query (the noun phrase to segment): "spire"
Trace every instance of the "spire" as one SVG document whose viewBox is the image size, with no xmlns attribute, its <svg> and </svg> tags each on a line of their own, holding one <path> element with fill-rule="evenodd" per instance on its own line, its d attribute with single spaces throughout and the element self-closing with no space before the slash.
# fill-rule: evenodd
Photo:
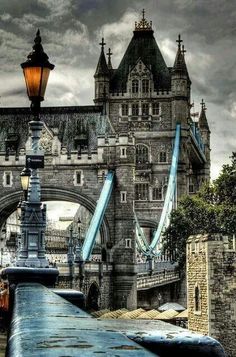
<svg viewBox="0 0 236 357">
<path fill-rule="evenodd" d="M 142 18 L 139 22 L 135 22 L 135 31 L 152 31 L 152 21 L 148 22 L 145 17 L 145 9 L 143 9 L 142 12 Z"/>
<path fill-rule="evenodd" d="M 110 48 L 109 47 L 107 55 L 108 57 L 108 65 L 107 65 L 109 70 L 110 70 L 114 69 L 112 68 L 111 57 L 113 53 L 112 53 Z"/>
<path fill-rule="evenodd" d="M 101 46 L 101 51 L 97 66 L 95 74 L 95 76 L 102 75 L 109 75 L 109 71 L 106 60 L 104 52 L 104 46 L 107 44 L 104 42 L 104 38 L 102 38 L 102 42 L 98 44 L 102 45 Z"/>
<path fill-rule="evenodd" d="M 176 41 L 178 43 L 178 47 L 176 56 L 173 68 L 173 72 L 178 72 L 187 75 L 187 76 L 190 81 L 189 77 L 185 60 L 185 55 L 186 51 L 184 47 L 184 45 L 183 44 L 181 49 L 181 43 L 184 41 L 181 39 L 181 35 L 179 33 L 178 38 Z"/>
<path fill-rule="evenodd" d="M 206 111 L 207 109 L 204 101 L 203 98 L 200 104 L 201 104 L 201 111 L 198 124 L 199 124 L 199 128 L 202 129 L 207 129 L 209 132 L 209 127 L 208 122 L 206 116 Z"/>
</svg>

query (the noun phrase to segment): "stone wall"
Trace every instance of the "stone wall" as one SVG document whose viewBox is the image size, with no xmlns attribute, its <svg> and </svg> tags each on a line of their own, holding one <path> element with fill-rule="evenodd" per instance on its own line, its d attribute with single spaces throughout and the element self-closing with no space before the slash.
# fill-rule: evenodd
<svg viewBox="0 0 236 357">
<path fill-rule="evenodd" d="M 236 262 L 235 241 L 216 233 L 215 235 L 203 235 L 193 236 L 188 239 L 187 248 L 187 280 L 188 298 L 189 320 L 189 329 L 195 331 L 210 335 L 220 341 L 225 349 L 229 356 L 236 356 L 236 341 L 234 337 L 236 332 L 236 270 L 235 272 Z M 199 287 L 199 308 L 196 312 L 196 287 Z"/>
</svg>

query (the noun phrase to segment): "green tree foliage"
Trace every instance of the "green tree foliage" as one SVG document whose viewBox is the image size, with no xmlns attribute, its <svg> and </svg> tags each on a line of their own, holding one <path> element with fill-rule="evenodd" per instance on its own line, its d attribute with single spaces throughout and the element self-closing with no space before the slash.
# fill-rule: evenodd
<svg viewBox="0 0 236 357">
<path fill-rule="evenodd" d="M 164 238 L 164 248 L 172 253 L 174 260 L 179 261 L 180 267 L 185 265 L 186 253 L 186 241 L 189 236 L 195 234 L 213 233 L 234 234 L 236 233 L 236 153 L 233 153 L 231 164 L 223 166 L 222 170 L 219 176 L 212 184 L 208 183 L 202 186 L 201 190 L 196 195 L 186 196 L 181 199 L 177 209 L 171 213 L 171 217 L 170 224 L 165 233 Z"/>
</svg>

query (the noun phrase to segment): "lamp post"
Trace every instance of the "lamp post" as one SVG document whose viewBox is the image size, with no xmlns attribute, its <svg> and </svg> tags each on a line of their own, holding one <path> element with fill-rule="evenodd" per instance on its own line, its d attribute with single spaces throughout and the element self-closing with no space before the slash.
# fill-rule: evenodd
<svg viewBox="0 0 236 357">
<path fill-rule="evenodd" d="M 79 218 L 77 223 L 78 227 L 78 233 L 76 245 L 75 252 L 75 263 L 80 263 L 82 260 L 82 256 L 81 252 L 82 254 L 81 238 L 81 222 Z"/>
<path fill-rule="evenodd" d="M 70 287 L 72 290 L 74 283 L 74 261 L 74 242 L 73 229 L 73 225 L 72 223 L 69 229 L 69 233 L 68 250 L 67 257 L 69 268 L 70 283 Z"/>
<path fill-rule="evenodd" d="M 80 219 L 79 218 L 77 223 L 78 225 L 78 234 L 76 247 L 75 254 L 75 263 L 77 263 L 79 267 L 79 287 L 81 291 L 83 287 L 84 277 L 84 262 L 82 256 L 82 251 L 81 230 L 81 226 L 82 224 Z"/>
<path fill-rule="evenodd" d="M 31 132 L 32 143 L 31 150 L 26 153 L 26 166 L 21 175 L 22 188 L 25 194 L 25 200 L 21 206 L 21 242 L 16 266 L 26 267 L 43 268 L 50 266 L 49 265 L 45 255 L 45 239 L 46 217 L 46 205 L 42 206 L 41 199 L 41 188 L 38 173 L 38 169 L 44 167 L 44 154 L 39 145 L 40 136 L 43 124 L 40 120 L 40 103 L 44 100 L 44 96 L 50 71 L 55 67 L 49 62 L 47 54 L 45 53 L 41 44 L 41 39 L 39 30 L 38 29 L 34 42 L 33 50 L 29 53 L 27 61 L 21 64 L 25 79 L 28 97 L 31 102 L 31 111 L 33 115 L 33 119 L 29 124 Z"/>
</svg>

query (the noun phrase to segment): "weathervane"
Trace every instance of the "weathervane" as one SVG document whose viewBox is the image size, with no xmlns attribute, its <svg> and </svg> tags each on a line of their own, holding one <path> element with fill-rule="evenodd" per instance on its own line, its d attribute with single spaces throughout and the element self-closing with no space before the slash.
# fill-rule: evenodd
<svg viewBox="0 0 236 357">
<path fill-rule="evenodd" d="M 181 42 L 183 42 L 182 38 L 181 40 L 181 36 L 179 33 L 178 38 L 176 41 L 178 43 L 178 47 L 180 51 L 181 49 Z"/>
<path fill-rule="evenodd" d="M 104 46 L 107 44 L 104 42 L 104 38 L 102 36 L 102 40 L 101 43 L 98 44 L 101 45 L 102 49 L 103 52 L 104 48 Z"/>
</svg>

